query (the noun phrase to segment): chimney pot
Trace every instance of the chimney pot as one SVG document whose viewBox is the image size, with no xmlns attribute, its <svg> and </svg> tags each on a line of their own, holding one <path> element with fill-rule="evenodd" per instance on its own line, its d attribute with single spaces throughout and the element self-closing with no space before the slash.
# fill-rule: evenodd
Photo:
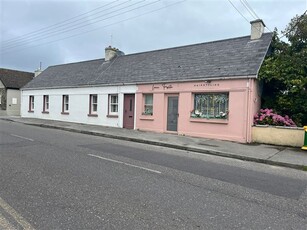
<svg viewBox="0 0 307 230">
<path fill-rule="evenodd" d="M 123 52 L 118 49 L 114 47 L 108 46 L 109 47 L 105 48 L 105 61 L 109 61 L 118 56 L 123 56 L 124 54 L 124 52 Z"/>
<path fill-rule="evenodd" d="M 261 38 L 262 34 L 264 33 L 264 29 L 265 25 L 263 21 L 264 20 L 258 19 L 250 22 L 251 26 L 251 40 L 253 40 Z"/>
</svg>

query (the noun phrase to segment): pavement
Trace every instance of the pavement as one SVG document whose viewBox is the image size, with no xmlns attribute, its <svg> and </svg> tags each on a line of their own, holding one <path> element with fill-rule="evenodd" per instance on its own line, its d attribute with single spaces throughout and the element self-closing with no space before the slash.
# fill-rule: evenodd
<svg viewBox="0 0 307 230">
<path fill-rule="evenodd" d="M 30 125 L 48 128 L 51 128 L 97 136 L 148 144 L 167 147 L 177 149 L 225 157 L 267 164 L 292 168 L 307 171 L 307 151 L 301 150 L 301 148 L 260 144 L 255 143 L 249 144 L 245 144 L 227 141 L 191 137 L 171 134 L 158 133 L 110 127 L 59 121 L 38 119 L 34 118 L 8 117 L 0 117 L 0 119 Z"/>
</svg>

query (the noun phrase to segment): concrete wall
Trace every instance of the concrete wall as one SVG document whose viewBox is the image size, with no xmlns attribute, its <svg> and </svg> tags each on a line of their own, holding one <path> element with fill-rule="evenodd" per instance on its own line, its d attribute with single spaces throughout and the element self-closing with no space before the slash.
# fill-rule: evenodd
<svg viewBox="0 0 307 230">
<path fill-rule="evenodd" d="M 1 101 L 0 106 L 0 116 L 2 116 L 6 115 L 6 89 L 2 82 L 1 81 L 0 79 L 0 97 Z"/>
<path fill-rule="evenodd" d="M 22 90 L 21 115 L 23 117 L 46 119 L 65 121 L 81 123 L 100 125 L 116 127 L 123 127 L 123 106 L 124 94 L 134 94 L 136 91 L 136 85 L 132 86 L 117 86 L 99 87 L 77 88 L 55 89 L 33 90 Z M 108 94 L 118 94 L 118 117 L 107 117 L 108 113 Z M 89 112 L 89 94 L 98 94 L 98 102 L 97 117 L 88 116 Z M 62 95 L 69 95 L 69 115 L 61 114 L 62 110 Z M 43 109 L 43 95 L 49 95 L 49 113 L 42 113 Z M 28 112 L 29 108 L 29 96 L 34 95 L 34 112 Z"/>
<path fill-rule="evenodd" d="M 302 147 L 304 143 L 304 134 L 305 132 L 303 128 L 291 127 L 282 127 L 276 126 L 278 127 L 270 126 L 257 126 L 259 125 L 252 127 L 252 141 L 258 143 L 287 146 Z"/>
<path fill-rule="evenodd" d="M 251 128 L 253 121 L 253 116 L 259 105 L 260 100 L 258 95 L 255 91 L 257 86 L 256 80 L 252 79 L 237 79 L 235 80 L 214 80 L 209 83 L 203 82 L 176 83 L 162 84 L 155 84 L 139 85 L 136 97 L 136 128 L 142 130 L 146 130 L 158 132 L 167 132 L 167 98 L 169 95 L 176 94 L 179 96 L 179 101 L 178 134 L 185 135 L 208 138 L 234 141 L 246 143 L 251 141 Z M 228 119 L 217 119 L 195 118 L 191 118 L 191 112 L 194 107 L 193 93 L 205 93 L 208 92 L 229 92 L 229 112 Z M 142 115 L 143 109 L 143 94 L 153 93 L 153 116 Z"/>
<path fill-rule="evenodd" d="M 20 90 L 12 89 L 7 89 L 7 94 L 6 107 L 7 115 L 10 116 L 19 116 L 20 114 Z"/>
</svg>

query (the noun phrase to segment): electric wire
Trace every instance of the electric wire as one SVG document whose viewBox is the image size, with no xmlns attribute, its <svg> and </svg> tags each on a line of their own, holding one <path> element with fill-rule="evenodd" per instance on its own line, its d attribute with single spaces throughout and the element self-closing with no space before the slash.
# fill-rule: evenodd
<svg viewBox="0 0 307 230">
<path fill-rule="evenodd" d="M 187 0 L 183 0 L 176 2 L 153 10 L 151 10 L 146 12 L 138 15 L 121 20 L 116 22 L 112 23 L 90 30 L 84 31 L 81 33 L 79 33 L 69 36 L 59 39 L 35 45 L 29 46 L 24 48 L 20 48 L 16 50 L 1 52 L 1 54 L 10 53 L 19 51 L 34 47 L 36 47 L 46 45 L 57 42 L 63 40 L 82 35 L 98 30 L 115 25 L 121 23 L 146 15 L 162 10 L 182 3 L 186 1 Z"/>
<path fill-rule="evenodd" d="M 229 0 L 228 1 L 239 14 L 249 23 L 251 22 L 241 13 L 241 11 L 231 2 L 233 1 Z M 266 25 L 265 28 L 266 28 L 271 32 L 272 32 Z M 255 28 L 259 31 L 260 31 L 257 27 L 253 27 Z M 258 15 L 257 17 L 259 18 Z"/>
<path fill-rule="evenodd" d="M 79 17 L 90 13 L 98 10 L 105 7 L 106 6 L 110 5 L 120 0 L 116 0 L 112 2 L 99 7 L 81 14 L 68 19 L 66 19 L 60 22 L 58 22 L 49 26 L 41 28 L 37 30 L 35 30 L 31 32 L 21 35 L 15 38 L 4 41 L 3 40 L 4 45 L 6 43 L 10 43 L 20 39 L 22 39 L 29 36 L 29 35 L 32 36 L 34 34 L 36 34 L 41 31 L 45 31 L 51 29 L 49 28 L 57 27 L 59 25 L 64 24 L 69 21 L 71 21 L 71 20 Z"/>
<path fill-rule="evenodd" d="M 88 23 L 86 22 L 82 22 L 77 24 L 73 27 L 68 29 L 63 29 L 55 31 L 32 37 L 13 45 L 5 46 L 7 47 L 2 47 L 3 50 L 13 48 L 20 46 L 28 44 L 27 43 L 39 40 L 48 38 L 49 37 L 57 36 L 59 34 L 65 33 L 81 28 L 112 18 L 141 8 L 154 4 L 162 0 L 156 0 L 158 1 L 148 3 L 138 7 L 118 13 L 114 15 L 94 21 Z M 133 6 L 143 2 L 146 0 L 143 0 L 136 3 L 134 3 L 128 6 L 118 9 L 115 10 L 105 15 L 94 18 L 95 19 L 97 19 L 110 14 L 118 12 L 121 10 L 126 9 Z M 27 44 L 22 44 L 25 43 Z"/>
<path fill-rule="evenodd" d="M 248 11 L 249 11 L 253 18 L 254 17 L 256 19 L 260 19 L 260 18 L 255 11 L 248 2 L 247 0 L 243 0 L 243 3 L 242 0 L 240 0 L 241 2 L 244 6 L 244 7 L 246 6 Z M 265 27 L 269 32 L 273 32 L 272 31 L 266 24 Z"/>
<path fill-rule="evenodd" d="M 241 13 L 241 11 L 239 11 L 239 9 L 233 4 L 231 0 L 228 0 L 228 1 L 239 14 L 249 23 L 251 22 Z"/>
<path fill-rule="evenodd" d="M 250 14 L 254 19 L 258 19 L 252 12 L 248 6 L 246 5 L 244 1 L 240 0 L 241 3 Z"/>
<path fill-rule="evenodd" d="M 243 0 L 247 6 L 252 12 L 256 17 L 257 18 L 259 19 L 260 18 L 253 9 L 247 1 L 248 0 Z"/>
</svg>

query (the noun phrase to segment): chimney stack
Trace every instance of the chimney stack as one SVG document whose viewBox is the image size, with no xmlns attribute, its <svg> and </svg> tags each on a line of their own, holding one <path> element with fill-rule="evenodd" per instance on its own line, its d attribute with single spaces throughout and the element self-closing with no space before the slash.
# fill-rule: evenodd
<svg viewBox="0 0 307 230">
<path fill-rule="evenodd" d="M 34 71 L 34 77 L 36 77 L 43 72 L 42 71 L 41 69 L 38 69 Z"/>
<path fill-rule="evenodd" d="M 260 19 L 255 20 L 250 22 L 251 26 L 251 40 L 253 40 L 261 38 L 262 34 L 263 34 L 265 25 L 263 21 Z"/>
<path fill-rule="evenodd" d="M 109 61 L 116 57 L 121 56 L 125 55 L 123 54 L 125 53 L 116 48 L 110 46 L 106 48 L 105 49 L 105 61 Z"/>
<path fill-rule="evenodd" d="M 42 74 L 42 62 L 40 62 L 40 65 L 38 69 L 34 71 L 34 77 L 37 77 L 41 72 Z"/>
</svg>

